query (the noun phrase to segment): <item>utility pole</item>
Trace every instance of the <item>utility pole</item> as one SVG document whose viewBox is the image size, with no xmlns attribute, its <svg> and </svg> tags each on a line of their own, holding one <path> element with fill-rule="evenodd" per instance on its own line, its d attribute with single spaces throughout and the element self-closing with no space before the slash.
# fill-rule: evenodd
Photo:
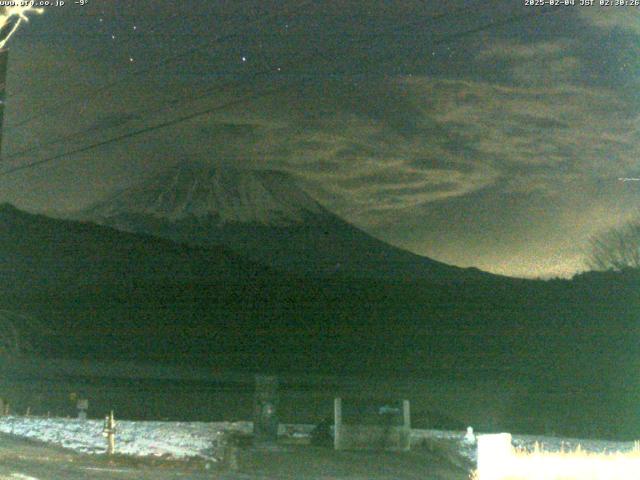
<svg viewBox="0 0 640 480">
<path fill-rule="evenodd" d="M 8 53 L 9 53 L 7 49 L 0 49 L 0 159 L 2 158 L 1 154 L 2 148 L 2 132 L 4 112 L 5 108 L 6 90 L 6 77 L 8 62 Z"/>
</svg>

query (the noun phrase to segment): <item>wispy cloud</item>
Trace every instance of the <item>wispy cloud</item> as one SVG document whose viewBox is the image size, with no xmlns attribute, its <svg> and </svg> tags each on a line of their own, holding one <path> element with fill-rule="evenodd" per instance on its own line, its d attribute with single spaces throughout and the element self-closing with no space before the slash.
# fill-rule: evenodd
<svg viewBox="0 0 640 480">
<path fill-rule="evenodd" d="M 581 18 L 590 26 L 605 30 L 619 30 L 634 34 L 640 35 L 640 14 L 637 10 L 637 7 L 602 7 L 594 6 L 587 8 L 581 8 L 579 11 Z"/>
<path fill-rule="evenodd" d="M 361 226 L 382 231 L 403 216 L 419 216 L 433 204 L 446 205 L 484 196 L 492 214 L 501 218 L 503 233 L 526 228 L 501 198 L 537 198 L 572 211 L 563 221 L 571 225 L 576 237 L 590 233 L 590 224 L 609 227 L 610 219 L 593 205 L 620 205 L 619 219 L 626 216 L 620 190 L 628 199 L 637 182 L 617 180 L 640 176 L 640 115 L 624 90 L 600 84 L 586 85 L 584 71 L 598 67 L 600 59 L 586 58 L 578 40 L 563 39 L 561 32 L 552 37 L 530 42 L 492 38 L 467 57 L 468 62 L 436 75 L 427 68 L 406 74 L 360 74 L 355 64 L 353 76 L 320 76 L 307 88 L 294 87 L 279 94 L 246 102 L 168 129 L 111 146 L 63 163 L 58 177 L 43 170 L 24 174 L 42 177 L 34 185 L 64 184 L 69 171 L 96 172 L 118 171 L 115 181 L 97 180 L 74 198 L 89 198 L 110 188 L 118 181 L 131 181 L 136 164 L 143 173 L 183 158 L 250 168 L 273 168 L 289 171 L 329 208 Z M 209 98 L 180 103 L 163 113 L 137 117 L 136 112 L 209 87 L 209 81 L 160 74 L 146 83 L 130 84 L 103 97 L 92 98 L 82 116 L 72 109 L 60 113 L 43 134 L 36 128 L 21 129 L 8 139 L 7 153 L 67 132 L 70 125 L 87 128 L 98 125 L 111 128 L 108 135 L 162 121 L 183 113 L 239 100 L 243 92 L 226 89 Z M 628 33 L 640 33 L 638 13 L 584 8 L 579 12 L 588 33 L 619 29 Z M 51 94 L 35 80 L 26 82 L 33 95 L 10 103 L 6 118 L 9 122 Z M 93 65 L 73 65 L 72 53 L 60 53 L 77 71 L 86 68 L 85 77 L 92 81 L 106 73 Z M 52 51 L 41 48 L 33 56 L 48 69 Z M 561 253 L 548 258 L 578 259 L 576 251 L 563 244 Z M 551 235 L 545 230 L 545 237 L 522 247 L 543 249 Z M 481 219 L 464 218 L 470 224 L 476 221 L 477 239 L 482 235 Z M 415 247 L 428 236 L 428 226 L 423 227 L 423 236 L 411 245 Z M 488 262 L 500 263 L 498 257 L 483 253 Z M 560 232 L 560 220 L 545 219 Z M 526 217 L 527 201 L 517 215 Z M 7 185 L 21 196 L 25 189 Z M 553 261 L 539 263 L 549 270 Z M 459 232 L 466 242 L 471 233 Z M 262 83 L 247 90 L 261 90 Z M 513 249 L 513 258 L 522 253 Z"/>
<path fill-rule="evenodd" d="M 640 121 L 632 107 L 613 89 L 577 86 L 570 80 L 579 73 L 580 64 L 568 51 L 568 42 L 538 44 L 495 46 L 477 56 L 477 62 L 509 60 L 501 66 L 516 81 L 508 84 L 477 80 L 450 80 L 423 75 L 399 76 L 361 85 L 359 107 L 355 109 L 336 101 L 330 89 L 325 91 L 328 98 L 320 101 L 309 91 L 283 107 L 270 101 L 254 106 L 251 111 L 232 112 L 202 122 L 202 132 L 222 122 L 235 134 L 227 137 L 210 161 L 239 159 L 252 168 L 278 168 L 294 173 L 323 203 L 361 225 L 380 225 L 403 211 L 433 202 L 468 195 L 491 187 L 507 193 L 526 194 L 536 192 L 550 198 L 562 196 L 568 184 L 601 180 L 609 182 L 636 175 L 640 146 L 636 140 L 640 132 Z M 250 132 L 230 126 L 234 122 L 253 125 Z M 305 108 L 311 102 L 316 110 L 312 116 Z M 192 145 L 194 156 L 207 155 Z M 385 91 L 384 99 L 373 94 Z M 542 83 L 535 80 L 542 77 L 550 79 Z"/>
</svg>

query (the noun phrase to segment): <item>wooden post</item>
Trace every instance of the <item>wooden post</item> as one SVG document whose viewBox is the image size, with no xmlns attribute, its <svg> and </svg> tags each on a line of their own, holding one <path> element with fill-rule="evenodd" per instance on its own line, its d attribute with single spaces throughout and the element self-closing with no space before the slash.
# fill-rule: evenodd
<svg viewBox="0 0 640 480">
<path fill-rule="evenodd" d="M 410 430 L 411 426 L 410 417 L 410 404 L 409 400 L 403 400 L 403 423 L 404 427 Z"/>
<path fill-rule="evenodd" d="M 111 411 L 109 416 L 105 417 L 105 423 L 103 431 L 103 435 L 107 438 L 107 454 L 112 456 L 115 452 L 115 442 L 116 424 L 113 411 Z"/>
<path fill-rule="evenodd" d="M 342 447 L 341 437 L 342 421 L 342 399 L 338 397 L 334 399 L 334 449 L 339 451 Z"/>
<path fill-rule="evenodd" d="M 410 409 L 410 400 L 403 400 L 403 427 L 401 435 L 401 443 L 400 448 L 404 450 L 410 450 L 411 446 L 411 432 Z"/>
<path fill-rule="evenodd" d="M 78 417 L 76 417 L 80 420 L 86 420 L 87 418 L 87 412 L 89 404 L 89 403 L 88 399 L 78 399 L 76 405 L 78 413 Z"/>
<path fill-rule="evenodd" d="M 255 443 L 265 445 L 275 445 L 277 441 L 279 424 L 278 415 L 279 394 L 278 391 L 279 382 L 277 377 L 271 376 L 256 375 L 255 379 L 256 383 L 256 387 L 254 399 L 254 423 L 253 427 Z"/>
</svg>

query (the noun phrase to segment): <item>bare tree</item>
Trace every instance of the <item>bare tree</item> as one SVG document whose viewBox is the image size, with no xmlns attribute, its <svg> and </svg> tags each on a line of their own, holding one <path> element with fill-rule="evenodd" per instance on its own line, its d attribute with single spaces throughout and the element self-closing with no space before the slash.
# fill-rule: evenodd
<svg viewBox="0 0 640 480">
<path fill-rule="evenodd" d="M 640 220 L 636 220 L 628 223 L 621 227 L 612 229 L 593 236 L 590 240 L 586 263 L 588 267 L 594 270 L 614 270 L 618 271 L 628 269 L 640 269 Z"/>
</svg>

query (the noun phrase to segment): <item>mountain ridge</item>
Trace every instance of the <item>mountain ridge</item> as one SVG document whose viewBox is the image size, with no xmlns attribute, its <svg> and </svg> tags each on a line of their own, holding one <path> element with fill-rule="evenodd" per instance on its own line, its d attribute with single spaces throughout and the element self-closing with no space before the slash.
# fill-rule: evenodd
<svg viewBox="0 0 640 480">
<path fill-rule="evenodd" d="M 189 216 L 199 217 L 208 216 L 217 217 L 219 224 L 236 223 L 251 223 L 280 226 L 303 222 L 305 214 L 322 215 L 325 211 L 319 204 L 296 186 L 285 173 L 273 170 L 252 171 L 188 165 L 180 165 L 155 175 L 150 182 L 143 182 L 118 191 L 106 200 L 95 204 L 83 212 L 105 217 L 117 214 L 124 209 L 133 213 L 175 220 Z"/>
<path fill-rule="evenodd" d="M 401 282 L 422 279 L 432 281 L 459 281 L 482 280 L 499 277 L 473 268 L 460 268 L 389 245 L 333 214 L 295 184 L 294 179 L 286 173 L 272 170 L 257 171 L 187 165 L 178 165 L 112 195 L 106 199 L 76 213 L 76 217 L 126 231 L 149 234 L 197 246 L 222 245 L 253 261 L 297 274 L 327 277 L 338 276 L 393 279 Z"/>
</svg>

